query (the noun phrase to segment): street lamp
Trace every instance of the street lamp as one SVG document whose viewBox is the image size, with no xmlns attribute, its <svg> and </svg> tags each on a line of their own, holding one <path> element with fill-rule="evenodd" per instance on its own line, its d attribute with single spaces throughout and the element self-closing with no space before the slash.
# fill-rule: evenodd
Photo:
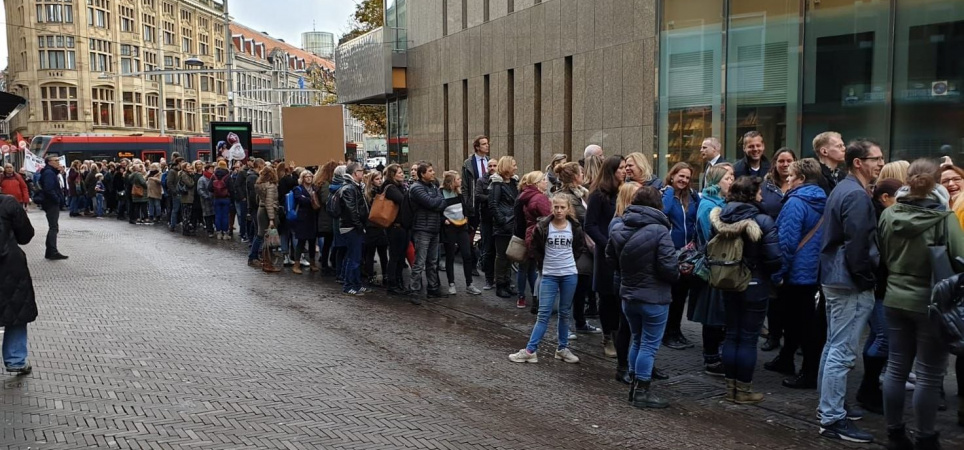
<svg viewBox="0 0 964 450">
<path fill-rule="evenodd" d="M 199 57 L 195 56 L 191 56 L 191 57 L 185 59 L 184 62 L 185 66 L 190 67 L 203 67 L 204 63 Z"/>
</svg>

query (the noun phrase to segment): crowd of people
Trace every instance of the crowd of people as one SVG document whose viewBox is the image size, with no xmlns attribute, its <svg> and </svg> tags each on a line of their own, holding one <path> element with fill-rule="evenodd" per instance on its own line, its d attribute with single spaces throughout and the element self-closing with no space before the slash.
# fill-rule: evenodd
<svg viewBox="0 0 964 450">
<path fill-rule="evenodd" d="M 248 265 L 266 272 L 315 272 L 334 278 L 346 295 L 360 296 L 377 289 L 415 304 L 463 292 L 477 296 L 488 290 L 537 316 L 527 345 L 507 358 L 514 363 L 535 363 L 552 315 L 558 312 L 556 360 L 579 363 L 568 343 L 580 335 L 601 335 L 599 352 L 616 360 L 615 379 L 629 385 L 629 402 L 642 409 L 669 406 L 653 381 L 667 378 L 655 365 L 660 346 L 680 351 L 695 346 L 682 331 L 683 317 L 700 324 L 704 373 L 724 378 L 727 400 L 741 405 L 762 402 L 765 396 L 752 388 L 759 349 L 778 352 L 763 368 L 786 375 L 786 389 L 818 389 L 820 435 L 856 442 L 871 442 L 874 437 L 853 424 L 867 411 L 886 415 L 888 449 L 940 449 L 935 419 L 944 402 L 943 381 L 950 358 L 948 348 L 926 314 L 933 284 L 927 247 L 944 240 L 956 272 L 964 271 L 954 258 L 964 253 L 964 171 L 946 159 L 885 162 L 879 143 L 860 138 L 845 145 L 840 133 L 824 132 L 812 141 L 815 158 L 800 159 L 792 149 L 780 148 L 768 160 L 762 134 L 752 131 L 742 137 L 743 158 L 731 164 L 722 157 L 720 140 L 710 137 L 701 143 L 702 171 L 677 161 L 662 180 L 653 173 L 651 159 L 640 153 L 606 156 L 600 146 L 590 145 L 579 162 L 555 154 L 546 170 L 521 173 L 513 156 L 490 157 L 489 138 L 480 135 L 472 144 L 474 151 L 458 170 L 443 170 L 426 161 L 369 171 L 359 162 L 329 162 L 318 168 L 295 167 L 282 161 L 187 162 L 175 154 L 170 163 L 74 161 L 66 171 L 51 157 L 35 182 L 52 227 L 47 239 L 47 258 L 63 259 L 56 246 L 56 214 L 65 205 L 73 216 L 114 217 L 135 224 L 164 224 L 169 231 L 248 243 Z M 904 391 L 912 381 L 916 444 L 911 442 L 904 428 Z M 847 400 L 847 378 L 862 354 L 864 374 L 854 403 Z M 956 358 L 958 395 L 964 395 L 964 358 Z M 719 260 L 719 248 L 736 255 L 734 261 Z M 456 274 L 455 258 L 461 261 L 462 280 Z M 443 256 L 447 287 L 440 280 Z M 598 317 L 600 328 L 586 319 Z"/>
</svg>

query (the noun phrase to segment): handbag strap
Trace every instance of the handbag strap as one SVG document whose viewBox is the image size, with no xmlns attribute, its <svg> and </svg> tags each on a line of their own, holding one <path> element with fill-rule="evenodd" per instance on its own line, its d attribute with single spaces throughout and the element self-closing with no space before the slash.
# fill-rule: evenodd
<svg viewBox="0 0 964 450">
<path fill-rule="evenodd" d="M 818 229 L 819 229 L 823 222 L 823 215 L 817 223 L 808 233 L 798 245 L 795 252 L 799 252 L 809 241 L 815 234 Z"/>
</svg>

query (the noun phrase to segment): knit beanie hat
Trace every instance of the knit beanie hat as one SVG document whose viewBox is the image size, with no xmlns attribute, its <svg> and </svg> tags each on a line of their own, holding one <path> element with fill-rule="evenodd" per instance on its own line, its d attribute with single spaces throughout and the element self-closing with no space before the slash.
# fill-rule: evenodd
<svg viewBox="0 0 964 450">
<path fill-rule="evenodd" d="M 227 169 L 227 162 L 224 160 L 219 160 L 217 164 L 217 167 L 221 169 Z"/>
</svg>

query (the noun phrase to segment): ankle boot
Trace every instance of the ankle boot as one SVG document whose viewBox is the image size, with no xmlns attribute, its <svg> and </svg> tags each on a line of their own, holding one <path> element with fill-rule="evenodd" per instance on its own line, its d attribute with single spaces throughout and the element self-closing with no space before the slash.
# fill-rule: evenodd
<svg viewBox="0 0 964 450">
<path fill-rule="evenodd" d="M 628 399 L 631 404 L 634 402 L 637 389 L 640 382 L 636 379 L 634 377 L 631 381 L 630 386 L 629 395 Z"/>
<path fill-rule="evenodd" d="M 303 273 L 301 269 L 300 264 L 297 263 L 292 266 L 292 272 L 296 274 L 301 274 Z"/>
<path fill-rule="evenodd" d="M 752 383 L 743 383 L 736 380 L 736 389 L 734 402 L 738 404 L 753 404 L 761 402 L 764 400 L 764 394 L 753 392 L 752 387 Z"/>
<path fill-rule="evenodd" d="M 607 334 L 608 335 L 604 335 L 603 339 L 604 355 L 610 358 L 617 358 L 617 353 L 614 344 L 614 339 L 611 335 Z"/>
<path fill-rule="evenodd" d="M 648 408 L 661 409 L 669 406 L 668 402 L 664 400 L 652 391 L 650 381 L 636 381 L 637 388 L 634 394 L 633 406 L 639 408 Z"/>
<path fill-rule="evenodd" d="M 309 264 L 309 268 L 311 272 L 317 272 L 320 270 L 316 261 L 312 260 Z"/>
<path fill-rule="evenodd" d="M 615 380 L 621 382 L 625 384 L 632 384 L 632 380 L 635 378 L 629 376 L 629 369 L 626 367 L 618 367 L 615 376 Z"/>
<path fill-rule="evenodd" d="M 725 379 L 726 385 L 725 401 L 735 402 L 736 380 L 727 378 Z"/>
<path fill-rule="evenodd" d="M 939 450 L 942 448 L 940 444 L 939 437 L 939 433 L 935 432 L 933 435 L 922 437 L 919 434 L 916 439 L 915 446 L 912 448 L 919 450 Z"/>
<path fill-rule="evenodd" d="M 886 450 L 913 450 L 914 446 L 910 439 L 906 436 L 906 430 L 904 426 L 900 426 L 899 428 L 888 428 L 887 433 L 887 439 Z"/>
<path fill-rule="evenodd" d="M 267 273 L 276 273 L 281 271 L 279 269 L 273 265 L 273 257 L 272 252 L 269 246 L 265 246 L 262 251 L 262 270 Z"/>
</svg>

